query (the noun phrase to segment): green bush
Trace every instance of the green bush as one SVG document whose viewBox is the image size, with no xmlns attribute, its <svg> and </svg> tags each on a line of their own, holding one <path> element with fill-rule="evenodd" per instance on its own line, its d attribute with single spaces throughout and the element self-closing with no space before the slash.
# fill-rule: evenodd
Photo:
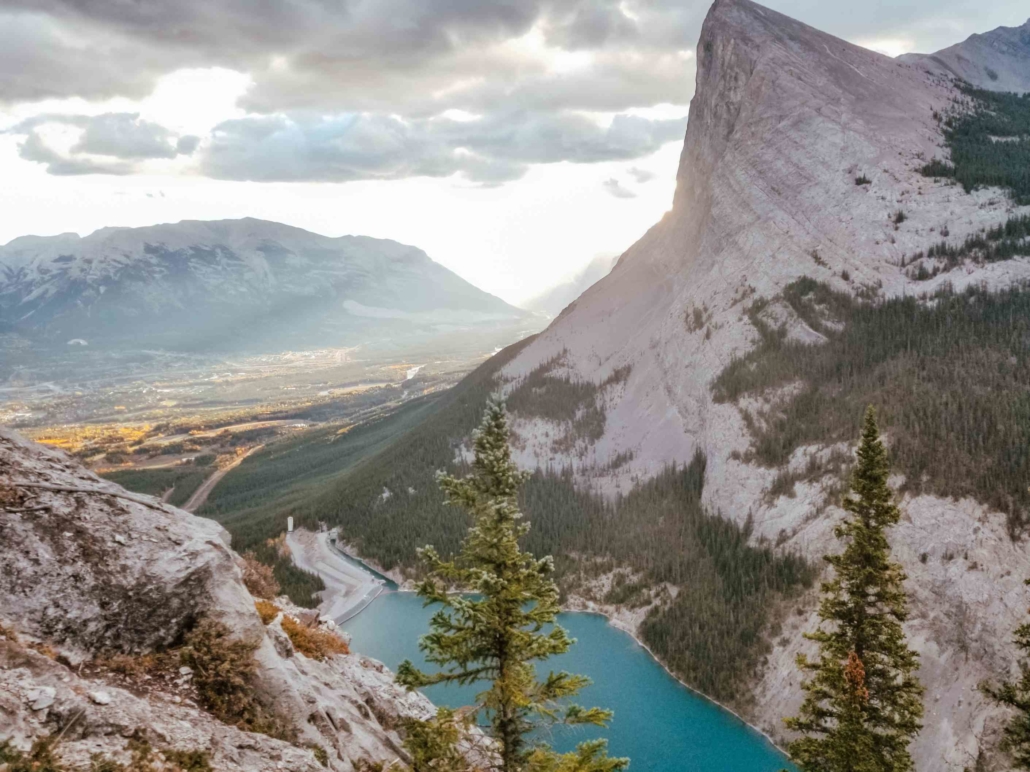
<svg viewBox="0 0 1030 772">
<path fill-rule="evenodd" d="M 247 731 L 257 732 L 288 740 L 294 739 L 296 730 L 259 701 L 253 689 L 257 665 L 254 655 L 259 643 L 233 638 L 225 624 L 205 617 L 187 634 L 179 654 L 182 663 L 193 669 L 193 682 L 203 707 L 218 719 Z"/>
</svg>

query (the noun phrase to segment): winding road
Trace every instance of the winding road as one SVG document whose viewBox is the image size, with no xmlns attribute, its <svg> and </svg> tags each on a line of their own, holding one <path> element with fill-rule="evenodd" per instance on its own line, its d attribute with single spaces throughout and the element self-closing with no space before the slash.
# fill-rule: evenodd
<svg viewBox="0 0 1030 772">
<path fill-rule="evenodd" d="M 240 464 L 247 457 L 264 446 L 258 445 L 249 449 L 239 456 L 226 466 L 218 469 L 209 477 L 203 483 L 183 506 L 182 509 L 193 513 L 205 503 L 210 493 L 226 474 Z"/>
</svg>

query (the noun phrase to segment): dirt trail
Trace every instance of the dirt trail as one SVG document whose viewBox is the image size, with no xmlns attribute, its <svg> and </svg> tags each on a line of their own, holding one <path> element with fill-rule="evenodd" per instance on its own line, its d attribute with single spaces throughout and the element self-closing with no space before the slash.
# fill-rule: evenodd
<svg viewBox="0 0 1030 772">
<path fill-rule="evenodd" d="M 206 501 L 209 495 L 214 488 L 226 474 L 240 464 L 247 457 L 264 446 L 258 445 L 249 449 L 226 466 L 218 469 L 200 486 L 182 507 L 185 511 L 193 512 L 200 508 Z"/>
</svg>

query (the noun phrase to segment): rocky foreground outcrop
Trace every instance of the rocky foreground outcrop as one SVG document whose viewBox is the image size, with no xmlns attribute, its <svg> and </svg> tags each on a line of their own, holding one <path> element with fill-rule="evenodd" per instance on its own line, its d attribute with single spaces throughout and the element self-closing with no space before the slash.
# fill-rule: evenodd
<svg viewBox="0 0 1030 772">
<path fill-rule="evenodd" d="M 762 340 L 747 311 L 755 299 L 767 300 L 765 323 L 783 329 L 790 339 L 816 343 L 826 339 L 805 324 L 781 298 L 785 287 L 806 276 L 848 295 L 920 296 L 944 286 L 1001 288 L 1030 280 L 1030 256 L 983 264 L 962 263 L 926 280 L 911 277 L 904 260 L 946 237 L 955 242 L 1026 212 L 998 188 L 973 191 L 920 175 L 922 165 L 947 154 L 937 116 L 961 96 L 952 69 L 940 63 L 960 61 L 982 75 L 973 82 L 991 88 L 1030 88 L 1029 27 L 995 31 L 933 58 L 894 60 L 836 38 L 747 0 L 717 0 L 708 15 L 697 48 L 697 81 L 671 211 L 621 257 L 612 272 L 584 293 L 501 371 L 501 381 L 513 385 L 541 366 L 574 381 L 601 384 L 618 372 L 629 372 L 623 383 L 605 392 L 603 437 L 564 453 L 554 441 L 566 428 L 541 418 L 516 421 L 520 465 L 576 469 L 579 484 L 605 493 L 624 492 L 673 463 L 687 464 L 699 450 L 707 459 L 704 499 L 709 510 L 753 528 L 752 535 L 821 563 L 821 556 L 838 548 L 831 529 L 842 513 L 833 503 L 835 475 L 798 484 L 795 496 L 770 495 L 777 475 L 785 472 L 748 461 L 751 439 L 743 409 L 768 408 L 776 396 L 742 405 L 716 401 L 712 386 L 723 369 Z M 979 682 L 1011 673 L 1016 659 L 1011 630 L 1025 620 L 1029 543 L 1008 538 L 1004 515 L 969 499 L 956 501 L 925 495 L 902 501 L 905 518 L 893 535 L 894 553 L 908 572 L 913 615 L 907 631 L 920 653 L 928 713 L 913 752 L 920 772 L 953 772 L 1005 763 L 997 752 L 998 730 L 1007 715 L 981 695 Z M 794 657 L 805 644 L 801 633 L 816 626 L 815 598 L 809 595 L 768 642 L 772 652 L 754 689 L 748 717 L 782 740 L 784 717 L 794 714 L 802 696 Z M 801 446 L 786 469 L 798 473 L 811 460 L 848 450 L 842 446 Z"/>
<path fill-rule="evenodd" d="M 239 557 L 228 546 L 228 535 L 220 526 L 98 478 L 61 453 L 31 443 L 0 428 L 0 742 L 26 751 L 37 738 L 60 736 L 55 752 L 69 769 L 88 769 L 93 754 L 129 764 L 132 744 L 144 740 L 156 751 L 206 751 L 215 770 L 321 770 L 321 748 L 330 769 L 345 771 L 364 764 L 404 758 L 397 726 L 402 716 L 426 717 L 434 711 L 427 699 L 394 685 L 392 674 L 379 663 L 356 654 L 336 655 L 319 662 L 297 652 L 277 619 L 264 626 L 255 609 L 255 601 L 243 584 Z M 255 695 L 297 730 L 291 743 L 227 725 L 200 707 L 190 684 L 190 668 L 175 669 L 169 677 L 127 677 L 104 663 L 136 661 L 153 652 L 176 647 L 201 618 L 222 622 L 233 637 L 256 643 Z"/>
</svg>

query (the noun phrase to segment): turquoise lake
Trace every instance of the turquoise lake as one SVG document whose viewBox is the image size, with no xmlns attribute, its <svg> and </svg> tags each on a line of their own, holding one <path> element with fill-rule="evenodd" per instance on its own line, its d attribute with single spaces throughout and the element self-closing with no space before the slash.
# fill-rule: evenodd
<svg viewBox="0 0 1030 772">
<path fill-rule="evenodd" d="M 577 641 L 570 652 L 545 664 L 549 668 L 587 675 L 595 682 L 581 693 L 580 704 L 614 709 L 615 718 L 606 730 L 556 729 L 550 741 L 557 750 L 571 750 L 577 743 L 595 736 L 607 736 L 610 755 L 631 757 L 630 772 L 775 772 L 790 767 L 783 756 L 762 736 L 730 714 L 679 684 L 631 637 L 608 624 L 603 616 L 581 613 L 562 613 L 560 622 Z M 427 630 L 432 609 L 424 609 L 421 600 L 412 593 L 386 592 L 342 627 L 353 637 L 353 650 L 381 661 L 394 670 L 404 658 L 423 665 L 417 641 Z M 436 686 L 425 691 L 436 704 L 454 707 L 470 704 L 477 689 Z"/>
</svg>

